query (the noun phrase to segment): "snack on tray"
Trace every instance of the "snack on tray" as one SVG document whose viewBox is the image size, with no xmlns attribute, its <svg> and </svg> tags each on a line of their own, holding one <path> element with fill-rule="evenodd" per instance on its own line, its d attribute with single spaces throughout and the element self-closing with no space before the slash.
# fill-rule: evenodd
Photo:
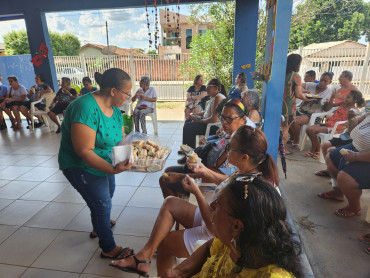
<svg viewBox="0 0 370 278">
<path fill-rule="evenodd" d="M 161 165 L 161 159 L 164 159 L 169 152 L 169 148 L 160 146 L 154 142 L 149 140 L 145 141 L 141 140 L 139 141 L 132 141 L 132 153 L 134 161 L 134 165 L 140 168 L 145 169 L 145 167 L 150 167 L 154 169 L 158 168 L 155 164 Z M 161 169 L 160 165 L 159 167 L 159 171 Z"/>
<path fill-rule="evenodd" d="M 341 155 L 347 155 L 349 152 L 349 150 L 347 149 L 342 149 L 339 151 Z"/>
<path fill-rule="evenodd" d="M 191 154 L 190 154 L 187 159 L 187 161 L 190 163 L 194 163 L 195 165 L 198 161 L 198 155 L 195 153 Z"/>
<path fill-rule="evenodd" d="M 183 152 L 187 153 L 191 152 L 191 148 L 187 145 L 183 144 L 180 146 L 180 148 Z"/>
</svg>

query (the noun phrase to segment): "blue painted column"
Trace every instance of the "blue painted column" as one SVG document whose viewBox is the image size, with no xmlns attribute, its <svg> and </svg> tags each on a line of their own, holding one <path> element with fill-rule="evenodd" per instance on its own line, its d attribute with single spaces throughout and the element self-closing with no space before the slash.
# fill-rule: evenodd
<svg viewBox="0 0 370 278">
<path fill-rule="evenodd" d="M 266 86 L 265 105 L 265 115 L 264 132 L 267 138 L 268 144 L 268 152 L 274 157 L 275 161 L 277 160 L 280 126 L 285 78 L 286 65 L 287 59 L 289 39 L 293 0 L 277 0 L 276 29 L 276 34 L 274 48 L 273 62 L 270 82 L 268 82 Z M 268 47 L 265 51 L 269 51 Z"/>
<path fill-rule="evenodd" d="M 56 74 L 55 66 L 53 57 L 51 44 L 49 35 L 47 25 L 45 14 L 34 8 L 31 7 L 24 12 L 25 22 L 27 30 L 28 39 L 31 53 L 31 56 L 34 57 L 39 50 L 40 44 L 42 42 L 44 42 L 48 48 L 48 57 L 43 60 L 43 64 L 39 67 L 34 66 L 35 73 L 42 73 L 46 78 L 46 83 L 49 84 L 54 91 L 58 91 L 58 84 Z"/>
<path fill-rule="evenodd" d="M 256 43 L 257 38 L 258 20 L 258 16 L 259 0 L 251 0 L 247 1 L 243 0 L 236 0 L 235 15 L 234 47 L 234 56 L 233 81 L 239 72 L 244 72 L 247 76 L 247 84 L 248 88 L 254 88 L 254 82 L 251 78 L 250 72 L 255 71 Z M 247 64 L 251 64 L 250 68 L 243 69 L 240 67 Z"/>
</svg>

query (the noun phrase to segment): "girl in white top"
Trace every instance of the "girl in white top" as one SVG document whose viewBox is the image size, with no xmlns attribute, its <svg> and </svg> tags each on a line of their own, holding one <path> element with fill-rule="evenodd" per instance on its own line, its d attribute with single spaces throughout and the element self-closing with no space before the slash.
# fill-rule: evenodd
<svg viewBox="0 0 370 278">
<path fill-rule="evenodd" d="M 291 139 L 293 148 L 297 148 L 299 143 L 300 137 L 299 137 L 301 126 L 309 123 L 311 115 L 314 113 L 319 113 L 323 111 L 324 104 L 329 100 L 332 94 L 332 88 L 328 87 L 331 84 L 333 76 L 330 72 L 326 72 L 321 75 L 319 83 L 313 83 L 311 82 L 303 83 L 302 86 L 307 92 L 317 96 L 321 98 L 321 99 L 303 102 L 299 109 L 297 109 L 295 121 L 291 126 L 290 129 L 292 137 Z M 286 150 L 286 154 L 291 154 L 290 150 Z"/>
<path fill-rule="evenodd" d="M 190 177 L 185 177 L 183 180 L 183 187 L 196 196 L 199 208 L 182 199 L 171 197 L 165 199 L 154 226 L 150 237 L 144 248 L 137 252 L 135 256 L 131 256 L 119 261 L 112 262 L 112 265 L 125 271 L 132 270 L 144 276 L 150 269 L 150 262 L 156 249 L 158 254 L 156 258 L 158 276 L 163 276 L 165 270 L 173 266 L 174 256 L 179 257 L 189 257 L 192 253 L 195 242 L 199 239 L 206 240 L 213 236 L 212 220 L 210 206 L 204 198 L 199 188 Z M 239 128 L 232 136 L 230 142 L 230 147 L 227 151 L 229 161 L 239 168 L 236 173 L 246 178 L 261 175 L 273 184 L 279 185 L 277 168 L 273 159 L 267 152 L 267 141 L 265 136 L 261 130 L 252 128 L 244 125 Z M 200 172 L 206 178 L 222 187 L 227 181 L 223 182 L 226 176 L 211 171 L 201 164 L 200 168 L 193 170 Z M 186 228 L 185 230 L 171 231 L 174 221 L 178 221 Z"/>
<path fill-rule="evenodd" d="M 207 92 L 211 97 L 206 106 L 205 112 L 195 113 L 190 115 L 188 120 L 186 120 L 183 129 L 183 139 L 182 143 L 187 145 L 195 149 L 196 135 L 204 135 L 206 131 L 207 125 L 209 123 L 214 123 L 218 121 L 218 115 L 216 112 L 216 107 L 222 100 L 226 98 L 226 93 L 225 88 L 218 79 L 213 79 L 208 82 L 207 88 Z"/>
</svg>

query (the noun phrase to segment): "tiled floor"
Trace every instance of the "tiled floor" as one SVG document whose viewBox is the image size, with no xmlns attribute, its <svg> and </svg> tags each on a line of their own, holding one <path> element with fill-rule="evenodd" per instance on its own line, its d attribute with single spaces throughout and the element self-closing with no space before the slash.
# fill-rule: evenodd
<svg viewBox="0 0 370 278">
<path fill-rule="evenodd" d="M 0 278 L 20 277 L 25 278 L 72 278 L 125 277 L 137 277 L 137 275 L 125 273 L 109 266 L 109 260 L 101 259 L 97 239 L 89 239 L 89 233 L 92 229 L 89 210 L 84 201 L 70 185 L 58 168 L 57 156 L 59 145 L 60 135 L 47 132 L 47 129 L 38 129 L 34 132 L 25 129 L 17 132 L 6 130 L 0 132 Z M 112 218 L 118 221 L 113 230 L 117 245 L 128 246 L 138 250 L 144 245 L 151 231 L 163 199 L 158 182 L 161 173 L 142 173 L 126 172 L 116 176 L 116 191 L 113 199 Z M 182 138 L 182 122 L 159 122 L 159 135 L 177 141 L 175 148 L 177 150 Z M 178 155 L 173 151 L 165 166 L 176 165 Z M 151 276 L 156 276 L 155 259 L 151 271 Z M 153 133 L 152 124 L 148 122 L 148 132 Z"/>
</svg>

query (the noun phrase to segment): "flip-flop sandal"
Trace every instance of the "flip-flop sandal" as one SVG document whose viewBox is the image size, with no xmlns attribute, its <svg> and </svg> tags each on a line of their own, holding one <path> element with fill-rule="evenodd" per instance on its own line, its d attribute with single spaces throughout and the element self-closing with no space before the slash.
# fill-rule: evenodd
<svg viewBox="0 0 370 278">
<path fill-rule="evenodd" d="M 336 215 L 342 217 L 348 217 L 357 216 L 361 215 L 361 210 L 357 211 L 358 212 L 349 211 L 348 209 L 344 208 L 340 209 L 339 209 L 336 211 L 335 212 Z"/>
<path fill-rule="evenodd" d="M 133 249 L 131 249 L 131 251 L 127 255 L 123 257 L 119 257 L 121 254 L 128 250 L 130 250 L 129 246 L 124 248 L 120 247 L 120 250 L 115 254 L 113 255 L 115 256 L 108 256 L 104 255 L 101 251 L 100 257 L 102 258 L 113 259 L 117 259 L 119 260 L 127 258 L 131 256 L 134 256 L 135 254 Z"/>
<path fill-rule="evenodd" d="M 366 243 L 370 243 L 370 234 L 366 234 L 359 237 L 359 239 L 360 241 Z"/>
<path fill-rule="evenodd" d="M 370 255 L 370 247 L 366 249 L 365 248 L 365 252 Z"/>
<path fill-rule="evenodd" d="M 311 157 L 315 154 L 313 153 L 309 151 L 310 152 L 307 152 L 302 156 L 307 157 Z"/>
<path fill-rule="evenodd" d="M 319 197 L 325 199 L 339 201 L 344 201 L 345 199 L 344 197 L 340 197 L 336 196 L 335 195 L 330 193 L 331 192 L 324 192 L 316 195 Z"/>
<path fill-rule="evenodd" d="M 330 177 L 330 175 L 327 171 L 323 170 L 322 170 L 315 172 L 315 175 L 322 177 Z"/>
<path fill-rule="evenodd" d="M 317 159 L 321 158 L 320 157 L 320 152 L 316 152 L 312 157 L 312 158 Z"/>
<path fill-rule="evenodd" d="M 89 236 L 89 237 L 93 239 L 98 237 L 96 233 L 91 232 Z M 116 221 L 112 220 L 110 220 L 110 227 L 112 228 L 116 225 Z"/>
<path fill-rule="evenodd" d="M 149 277 L 149 274 L 147 272 L 143 272 L 138 270 L 138 265 L 141 263 L 146 263 L 151 264 L 151 261 L 145 260 L 138 260 L 135 255 L 131 256 L 134 258 L 136 265 L 136 267 L 135 268 L 127 267 L 121 267 L 117 265 L 111 263 L 110 266 L 116 267 L 117 268 L 125 272 L 131 273 L 135 273 L 141 276 L 145 277 Z"/>
</svg>

